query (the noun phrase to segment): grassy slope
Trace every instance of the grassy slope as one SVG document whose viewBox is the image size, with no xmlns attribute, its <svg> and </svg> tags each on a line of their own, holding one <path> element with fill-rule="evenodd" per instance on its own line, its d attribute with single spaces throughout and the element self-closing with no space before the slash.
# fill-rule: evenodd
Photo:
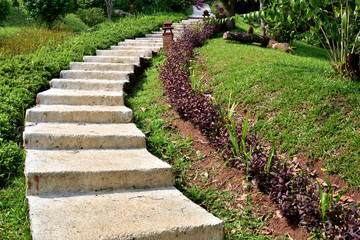
<svg viewBox="0 0 360 240">
<path fill-rule="evenodd" d="M 185 195 L 198 204 L 206 207 L 210 212 L 224 221 L 226 232 L 226 239 L 272 239 L 269 237 L 263 236 L 261 232 L 265 224 L 260 217 L 255 217 L 255 213 L 259 207 L 247 200 L 244 205 L 242 211 L 239 207 L 229 210 L 227 206 L 233 203 L 236 198 L 242 193 L 240 192 L 233 193 L 225 191 L 219 191 L 210 187 L 204 189 L 194 184 L 192 180 L 195 174 L 205 182 L 208 180 L 204 176 L 204 172 L 195 173 L 190 171 L 191 160 L 197 156 L 190 147 L 190 143 L 191 139 L 183 139 L 176 129 L 169 127 L 167 120 L 176 116 L 169 116 L 170 105 L 162 103 L 166 96 L 162 87 L 161 82 L 158 78 L 158 73 L 155 66 L 163 61 L 163 57 L 160 56 L 153 59 L 154 66 L 147 70 L 143 80 L 135 86 L 132 87 L 132 92 L 126 98 L 127 102 L 127 106 L 134 110 L 135 123 L 143 132 L 147 132 L 147 148 L 156 156 L 170 163 L 175 169 L 177 174 L 176 187 L 182 191 Z"/>
<path fill-rule="evenodd" d="M 194 70 L 209 70 L 211 78 L 207 91 L 214 92 L 215 97 L 225 101 L 231 92 L 234 101 L 238 101 L 243 109 L 250 110 L 251 114 L 257 120 L 253 130 L 268 139 L 273 134 L 281 152 L 286 152 L 291 155 L 298 154 L 303 154 L 312 158 L 324 160 L 324 166 L 328 171 L 336 173 L 341 177 L 347 180 L 350 185 L 360 189 L 360 149 L 359 119 L 360 107 L 360 83 L 350 81 L 334 75 L 327 59 L 326 54 L 323 50 L 298 42 L 292 44 L 296 47 L 294 56 L 281 51 L 228 41 L 219 37 L 210 40 L 208 44 L 201 49 L 196 51 L 202 55 L 203 64 L 197 64 Z"/>
</svg>

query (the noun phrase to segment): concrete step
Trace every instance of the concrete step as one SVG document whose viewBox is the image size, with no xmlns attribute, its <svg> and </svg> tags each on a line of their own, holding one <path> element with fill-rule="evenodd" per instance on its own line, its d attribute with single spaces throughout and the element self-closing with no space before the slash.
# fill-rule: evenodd
<svg viewBox="0 0 360 240">
<path fill-rule="evenodd" d="M 128 123 L 132 122 L 133 114 L 132 110 L 124 106 L 114 106 L 92 105 L 38 105 L 35 107 L 27 110 L 26 115 L 26 119 L 30 122 L 52 122 L 87 123 Z"/>
<path fill-rule="evenodd" d="M 122 56 L 124 57 L 118 56 L 84 56 L 83 58 L 84 62 L 101 63 L 122 63 L 129 64 L 140 65 L 140 58 L 138 57 Z"/>
<path fill-rule="evenodd" d="M 50 194 L 67 192 L 68 193 L 121 189 L 136 189 L 147 188 L 168 187 L 174 185 L 175 173 L 171 166 L 150 154 L 146 149 L 125 149 L 123 150 L 78 150 L 74 151 L 64 150 L 28 150 L 25 164 L 27 184 L 28 184 L 27 195 Z"/>
<path fill-rule="evenodd" d="M 103 91 L 121 91 L 124 89 L 124 85 L 125 85 L 130 82 L 128 81 L 109 80 L 89 79 L 54 79 L 50 81 L 50 86 L 53 88 L 65 89 L 76 90 L 97 90 L 101 89 Z"/>
<path fill-rule="evenodd" d="M 125 43 L 130 42 L 135 42 L 150 43 L 148 42 L 153 43 L 159 43 L 163 44 L 163 39 L 158 38 L 154 39 L 156 38 L 152 39 L 154 38 L 137 38 L 135 39 L 127 39 L 126 38 Z"/>
<path fill-rule="evenodd" d="M 122 80 L 129 81 L 129 74 L 132 72 L 118 71 L 95 71 L 75 70 L 64 70 L 60 72 L 60 78 L 71 79 L 71 78 L 76 79 L 97 79 L 116 80 Z"/>
<path fill-rule="evenodd" d="M 173 187 L 155 189 L 143 190 L 106 191 L 78 194 L 28 196 L 30 219 L 32 223 L 31 227 L 33 238 L 41 240 L 50 239 L 56 240 L 61 239 L 71 240 L 76 239 L 102 239 L 173 240 L 220 240 L 224 239 L 223 222 L 189 200 Z"/>
<path fill-rule="evenodd" d="M 94 71 L 111 71 L 130 72 L 134 72 L 134 64 L 116 63 L 100 63 L 82 62 L 74 62 L 70 63 L 70 70 L 75 70 Z"/>
<path fill-rule="evenodd" d="M 160 47 L 160 49 L 163 45 L 163 43 L 161 42 L 147 42 L 132 40 L 134 41 L 120 42 L 117 44 L 120 46 L 141 46 L 146 47 L 144 46 L 148 47 L 146 46 L 153 47 Z"/>
<path fill-rule="evenodd" d="M 152 51 L 150 50 L 97 50 L 97 56 L 134 56 L 147 58 L 151 58 L 152 56 Z"/>
<path fill-rule="evenodd" d="M 28 122 L 25 127 L 25 130 L 23 136 L 26 149 L 93 149 L 120 148 L 146 148 L 145 136 L 133 123 L 119 124 L 87 124 L 65 123 L 34 123 Z"/>
<path fill-rule="evenodd" d="M 77 105 L 108 105 L 113 106 L 120 105 L 124 105 L 123 92 L 103 91 L 93 91 L 77 90 L 57 89 L 53 88 L 46 91 L 42 92 L 37 95 L 37 104 L 54 104 Z"/>
<path fill-rule="evenodd" d="M 151 50 L 153 52 L 157 52 L 159 51 L 161 47 L 159 46 L 146 46 L 146 47 L 138 45 L 139 46 L 129 46 L 135 50 Z M 124 48 L 130 47 L 128 46 L 111 46 L 111 50 L 124 50 Z"/>
</svg>

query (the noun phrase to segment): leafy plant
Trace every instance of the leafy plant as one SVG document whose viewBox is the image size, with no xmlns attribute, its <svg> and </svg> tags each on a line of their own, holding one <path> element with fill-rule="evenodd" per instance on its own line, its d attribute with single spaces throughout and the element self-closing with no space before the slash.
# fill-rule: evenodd
<svg viewBox="0 0 360 240">
<path fill-rule="evenodd" d="M 11 4 L 10 0 L 0 0 L 0 24 L 3 20 L 7 19 L 6 18 L 10 13 Z"/>
<path fill-rule="evenodd" d="M 334 202 L 334 190 L 329 180 L 330 179 L 326 179 L 327 187 L 328 185 L 328 190 L 326 191 L 325 192 L 318 180 L 317 182 L 319 190 L 320 203 L 319 205 L 321 212 L 322 218 L 325 224 L 329 219 L 326 215 L 327 212 L 333 207 L 334 203 L 339 203 L 341 197 L 346 193 L 348 189 L 345 189 L 341 192 L 339 193 Z"/>
<path fill-rule="evenodd" d="M 81 19 L 84 23 L 91 27 L 106 21 L 106 18 L 104 14 L 104 10 L 100 8 L 91 8 L 87 9 L 79 9 L 77 12 L 77 14 Z"/>
<path fill-rule="evenodd" d="M 84 23 L 78 16 L 72 13 L 66 15 L 63 20 L 66 26 L 67 27 L 71 29 L 73 31 L 78 32 L 84 30 L 89 29 L 89 26 Z"/>
<path fill-rule="evenodd" d="M 63 16 L 73 8 L 73 1 L 71 0 L 23 0 L 24 4 L 24 6 L 32 17 L 46 23 L 50 25 L 57 19 L 62 16 Z"/>
</svg>

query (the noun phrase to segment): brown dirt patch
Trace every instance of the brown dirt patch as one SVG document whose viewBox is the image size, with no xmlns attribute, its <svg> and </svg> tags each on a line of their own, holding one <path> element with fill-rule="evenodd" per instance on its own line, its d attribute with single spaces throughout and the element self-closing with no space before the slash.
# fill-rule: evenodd
<svg viewBox="0 0 360 240">
<path fill-rule="evenodd" d="M 323 162 L 312 159 L 305 157 L 307 156 L 300 155 L 293 159 L 297 161 L 304 167 L 308 169 L 306 170 L 311 173 L 314 178 L 319 180 L 320 178 L 320 182 L 325 182 L 326 179 L 329 179 L 330 182 L 333 187 L 339 192 L 340 192 L 348 187 L 347 186 L 346 182 L 339 177 L 335 175 L 331 175 L 326 173 L 322 170 L 322 163 Z M 345 201 L 346 200 L 349 202 L 360 202 L 360 192 L 353 188 L 350 188 L 344 195 L 341 199 Z"/>
<path fill-rule="evenodd" d="M 253 213 L 257 216 L 269 222 L 262 232 L 265 235 L 273 237 L 283 237 L 285 233 L 289 234 L 290 239 L 299 240 L 307 239 L 311 236 L 305 229 L 290 223 L 281 215 L 279 210 L 277 210 L 275 204 L 272 203 L 268 195 L 261 193 L 254 182 L 247 181 L 243 172 L 233 168 L 227 167 L 225 163 L 219 158 L 215 150 L 210 145 L 206 138 L 202 135 L 200 131 L 194 127 L 191 123 L 180 119 L 176 119 L 171 122 L 172 126 L 178 128 L 185 139 L 191 136 L 193 142 L 192 147 L 198 155 L 202 154 L 203 158 L 197 158 L 193 159 L 191 170 L 192 176 L 188 176 L 198 187 L 214 187 L 214 189 L 222 191 L 230 191 L 235 193 L 239 193 L 239 197 L 235 199 L 234 203 L 230 204 L 226 204 L 229 210 L 236 208 L 241 209 L 244 204 L 246 198 L 249 197 L 254 204 L 258 207 L 258 211 Z M 198 175 L 204 175 L 208 176 L 207 182 L 200 181 Z M 246 187 L 248 186 L 253 186 L 250 188 Z"/>
</svg>

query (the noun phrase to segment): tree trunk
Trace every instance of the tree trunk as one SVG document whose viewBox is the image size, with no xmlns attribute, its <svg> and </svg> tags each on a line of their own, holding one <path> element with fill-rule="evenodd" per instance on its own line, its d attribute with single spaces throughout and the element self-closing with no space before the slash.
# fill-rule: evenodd
<svg viewBox="0 0 360 240">
<path fill-rule="evenodd" d="M 253 34 L 247 34 L 235 32 L 225 32 L 223 36 L 223 39 L 228 40 L 232 40 L 249 43 L 254 43 L 252 42 L 260 43 L 265 47 L 267 46 L 270 40 L 270 38 L 266 36 L 257 35 Z"/>
<path fill-rule="evenodd" d="M 235 0 L 221 0 L 222 3 L 225 9 L 230 15 L 231 16 L 235 16 Z"/>
<path fill-rule="evenodd" d="M 265 21 L 261 18 L 260 17 L 262 32 L 262 36 L 266 36 L 266 34 Z M 263 10 L 264 8 L 263 0 L 258 1 L 260 2 L 260 10 Z"/>
<path fill-rule="evenodd" d="M 106 5 L 107 15 L 108 19 L 111 20 L 112 11 L 113 11 L 114 0 L 105 0 Z"/>
<path fill-rule="evenodd" d="M 359 61 L 359 54 L 353 53 L 348 53 L 348 54 L 346 57 L 345 70 L 348 75 L 352 78 L 359 80 L 360 80 L 360 76 Z"/>
</svg>

